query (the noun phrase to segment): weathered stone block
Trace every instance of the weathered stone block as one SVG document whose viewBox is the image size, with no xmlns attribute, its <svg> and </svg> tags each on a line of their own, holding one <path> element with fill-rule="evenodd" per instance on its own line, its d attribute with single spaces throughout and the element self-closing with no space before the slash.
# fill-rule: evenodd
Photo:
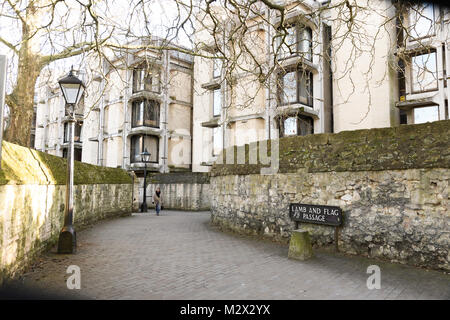
<svg viewBox="0 0 450 320">
<path fill-rule="evenodd" d="M 310 238 L 308 231 L 301 229 L 293 230 L 291 236 L 289 247 L 288 257 L 292 259 L 302 260 L 306 260 L 313 257 L 313 253 L 312 246 Z"/>
</svg>

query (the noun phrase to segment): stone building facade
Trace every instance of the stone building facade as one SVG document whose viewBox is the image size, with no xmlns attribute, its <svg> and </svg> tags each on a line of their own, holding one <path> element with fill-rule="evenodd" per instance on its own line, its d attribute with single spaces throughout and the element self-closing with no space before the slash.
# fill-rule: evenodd
<svg viewBox="0 0 450 320">
<path fill-rule="evenodd" d="M 345 21 L 347 12 L 340 7 L 332 8 L 341 1 L 280 1 L 288 5 L 284 19 L 288 34 L 284 44 L 278 44 L 275 39 L 281 19 L 274 10 L 261 11 L 259 15 L 249 18 L 247 35 L 255 57 L 259 57 L 266 68 L 275 67 L 275 71 L 266 85 L 260 87 L 254 72 L 235 72 L 227 77 L 219 60 L 196 57 L 194 65 L 194 118 L 193 171 L 208 171 L 222 148 L 267 139 L 277 139 L 284 136 L 312 134 L 397 126 L 401 124 L 414 124 L 449 119 L 448 103 L 449 89 L 447 82 L 450 59 L 449 39 L 450 23 L 450 13 L 448 8 L 434 4 L 416 4 L 409 8 L 402 7 L 402 2 L 388 1 L 355 1 L 361 7 L 354 12 L 354 28 L 348 33 Z M 218 48 L 213 42 L 212 35 L 203 30 L 197 34 L 196 42 L 204 45 L 204 55 L 216 51 L 227 53 L 233 50 L 225 46 Z M 321 11 L 320 17 L 310 14 Z"/>
<path fill-rule="evenodd" d="M 76 109 L 75 150 L 75 160 L 110 167 L 118 167 L 134 171 L 140 176 L 144 167 L 140 154 L 146 149 L 151 155 L 146 169 L 150 171 L 165 172 L 181 170 L 190 170 L 190 164 L 192 136 L 192 77 L 193 61 L 191 56 L 174 51 L 139 50 L 141 51 L 120 53 L 109 63 L 103 63 L 99 69 L 96 65 L 97 61 L 90 61 L 88 70 L 99 70 L 85 75 L 78 73 L 78 77 L 88 84 L 84 96 Z M 46 83 L 39 89 L 36 119 L 37 124 L 36 128 L 35 149 L 65 157 L 68 141 L 66 134 L 67 120 L 62 96 L 56 81 L 50 84 Z"/>
<path fill-rule="evenodd" d="M 263 66 L 276 69 L 263 87 L 259 86 L 256 72 L 229 69 L 221 59 L 204 58 L 219 51 L 227 55 L 232 53 L 230 47 L 215 44 L 207 30 L 200 28 L 195 36 L 196 44 L 202 44 L 201 56 L 191 56 L 174 51 L 145 50 L 118 54 L 108 63 L 92 68 L 98 70 L 97 74 L 78 75 L 89 82 L 85 99 L 79 105 L 75 147 L 75 159 L 104 166 L 119 167 L 142 173 L 143 164 L 138 156 L 146 148 L 151 154 L 150 170 L 162 173 L 178 171 L 208 172 L 222 149 L 261 140 L 292 136 L 386 127 L 448 119 L 448 99 L 447 70 L 450 70 L 449 25 L 450 9 L 433 4 L 418 4 L 406 9 L 394 1 L 356 1 L 361 7 L 355 12 L 353 32 L 345 33 L 345 11 L 334 9 L 337 1 L 289 1 L 284 19 L 287 35 L 283 43 L 276 37 L 281 20 L 275 11 L 269 9 L 249 18 L 245 39 Z M 37 149 L 64 157 L 67 147 L 64 130 L 66 121 L 61 95 L 55 82 L 41 87 L 37 99 L 35 145 Z M 368 42 L 361 42 L 361 52 L 354 54 L 355 41 L 363 33 Z M 251 71 L 251 65 L 244 59 L 237 62 Z M 320 17 L 311 13 L 320 11 Z"/>
<path fill-rule="evenodd" d="M 294 1 L 289 7 L 285 20 L 288 25 L 288 34 L 285 43 L 272 43 L 277 31 L 273 28 L 280 24 L 281 18 L 269 10 L 260 12 L 261 16 L 256 16 L 249 19 L 246 40 L 254 50 L 253 54 L 263 65 L 276 70 L 265 85 L 259 85 L 258 75 L 250 71 L 236 70 L 227 75 L 219 60 L 196 57 L 194 68 L 195 87 L 194 94 L 194 146 L 193 169 L 197 171 L 209 171 L 209 167 L 216 159 L 221 149 L 234 145 L 241 145 L 259 140 L 276 139 L 285 135 L 290 135 L 332 132 L 331 104 L 330 59 L 323 53 L 329 45 L 329 27 L 318 19 L 308 20 L 302 17 L 318 8 L 319 4 L 313 1 L 302 1 L 301 5 Z M 220 51 L 227 54 L 237 48 L 216 48 L 212 43 L 211 35 L 204 31 L 197 33 L 196 42 L 205 43 L 204 56 L 213 51 Z M 250 70 L 258 66 L 248 64 L 244 59 L 242 69 Z"/>
</svg>

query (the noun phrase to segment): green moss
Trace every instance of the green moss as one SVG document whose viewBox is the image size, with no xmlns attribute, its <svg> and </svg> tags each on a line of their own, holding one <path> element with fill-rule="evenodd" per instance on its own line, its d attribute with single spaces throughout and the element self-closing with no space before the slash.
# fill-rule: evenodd
<svg viewBox="0 0 450 320">
<path fill-rule="evenodd" d="M 0 171 L 0 184 L 6 184 L 10 183 L 19 184 L 66 184 L 67 161 L 66 159 L 3 141 L 2 164 L 2 168 Z M 103 167 L 85 163 L 74 161 L 74 184 L 127 184 L 132 183 L 132 179 L 126 171 L 122 169 Z"/>
<path fill-rule="evenodd" d="M 279 139 L 279 173 L 285 173 L 296 172 L 304 167 L 309 172 L 350 171 L 367 171 L 424 168 L 450 168 L 450 119 L 431 123 L 412 125 L 404 125 L 397 127 L 346 131 L 335 134 L 320 134 L 304 136 L 292 136 Z M 229 175 L 258 174 L 264 165 L 249 165 L 249 149 L 254 150 L 260 162 L 259 149 L 262 141 L 245 146 L 245 164 L 214 164 L 211 171 L 211 176 L 222 175 Z M 237 148 L 223 150 L 225 161 L 227 152 L 234 152 L 236 160 Z M 270 155 L 270 142 L 269 140 L 268 152 Z"/>
</svg>

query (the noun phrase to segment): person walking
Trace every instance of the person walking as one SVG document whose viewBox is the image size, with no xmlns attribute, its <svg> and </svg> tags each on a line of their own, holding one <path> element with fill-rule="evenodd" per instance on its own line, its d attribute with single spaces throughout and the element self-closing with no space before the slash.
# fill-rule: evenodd
<svg viewBox="0 0 450 320">
<path fill-rule="evenodd" d="M 162 199 L 161 192 L 159 187 L 157 187 L 153 196 L 153 202 L 155 203 L 156 215 L 160 216 L 159 215 L 159 211 L 160 213 L 162 203 Z"/>
</svg>

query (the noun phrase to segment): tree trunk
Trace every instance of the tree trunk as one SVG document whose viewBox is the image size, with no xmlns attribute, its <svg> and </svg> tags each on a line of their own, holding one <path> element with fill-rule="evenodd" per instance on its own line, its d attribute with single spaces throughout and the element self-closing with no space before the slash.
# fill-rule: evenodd
<svg viewBox="0 0 450 320">
<path fill-rule="evenodd" d="M 39 40 L 28 36 L 35 31 L 32 24 L 36 19 L 34 7 L 27 7 L 27 18 L 30 22 L 30 25 L 22 24 L 22 37 L 23 39 L 19 52 L 18 70 L 16 84 L 11 94 L 6 97 L 6 102 L 10 108 L 9 125 L 4 134 L 4 139 L 10 142 L 18 144 L 23 146 L 30 147 L 31 141 L 31 131 L 34 108 L 34 102 L 35 86 L 38 78 L 43 66 L 41 58 L 37 50 L 39 46 Z"/>
<path fill-rule="evenodd" d="M 25 57 L 21 57 L 23 61 L 19 63 L 19 72 L 17 76 L 17 84 L 12 93 L 8 95 L 6 101 L 10 109 L 9 124 L 4 136 L 4 139 L 10 142 L 29 147 L 35 147 L 30 145 L 31 128 L 34 110 L 34 102 L 35 86 L 40 70 L 38 63 L 38 57 L 28 55 Z"/>
</svg>

